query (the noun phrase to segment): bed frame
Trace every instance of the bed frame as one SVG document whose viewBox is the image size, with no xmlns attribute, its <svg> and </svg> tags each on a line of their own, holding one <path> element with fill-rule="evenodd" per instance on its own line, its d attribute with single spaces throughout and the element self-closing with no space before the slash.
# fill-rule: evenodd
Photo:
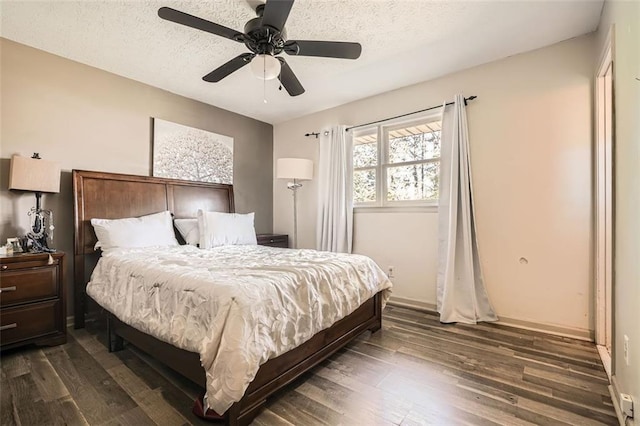
<svg viewBox="0 0 640 426">
<path fill-rule="evenodd" d="M 168 210 L 177 218 L 195 218 L 198 209 L 209 211 L 234 212 L 233 186 L 229 185 L 187 181 L 152 177 L 73 170 L 74 212 L 74 313 L 75 329 L 84 327 L 88 303 L 86 292 L 86 284 L 97 259 L 94 249 L 97 240 L 90 222 L 91 218 L 101 218 L 112 219 L 138 216 Z M 268 397 L 327 358 L 366 330 L 377 331 L 381 326 L 382 298 L 379 292 L 351 314 L 315 335 L 310 340 L 282 355 L 263 364 L 241 400 L 233 404 L 229 410 L 220 417 L 226 425 L 247 425 L 260 411 Z M 147 353 L 197 384 L 205 387 L 206 377 L 200 362 L 199 354 L 181 349 L 143 333 L 121 322 L 108 312 L 109 343 L 110 349 L 121 349 L 123 339 Z"/>
</svg>

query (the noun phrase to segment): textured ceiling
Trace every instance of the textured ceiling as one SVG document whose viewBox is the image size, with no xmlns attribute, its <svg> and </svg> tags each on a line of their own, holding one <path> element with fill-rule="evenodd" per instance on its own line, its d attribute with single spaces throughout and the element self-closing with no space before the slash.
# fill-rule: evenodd
<svg viewBox="0 0 640 426">
<path fill-rule="evenodd" d="M 391 0 L 296 0 L 286 25 L 289 39 L 352 41 L 361 43 L 364 49 L 359 60 L 350 60 L 284 56 L 306 89 L 303 95 L 292 98 L 283 90 L 278 92 L 278 80 L 263 82 L 252 76 L 248 66 L 217 83 L 205 83 L 201 77 L 228 60 L 247 50 L 243 44 L 160 19 L 156 14 L 159 7 L 168 6 L 241 31 L 246 21 L 255 17 L 255 0 L 178 1 L 116 0 L 100 1 L 21 1 L 1 0 L 0 36 L 163 89 L 270 123 L 276 123 L 540 47 L 590 32 L 596 29 L 604 0 L 473 1 Z"/>
</svg>

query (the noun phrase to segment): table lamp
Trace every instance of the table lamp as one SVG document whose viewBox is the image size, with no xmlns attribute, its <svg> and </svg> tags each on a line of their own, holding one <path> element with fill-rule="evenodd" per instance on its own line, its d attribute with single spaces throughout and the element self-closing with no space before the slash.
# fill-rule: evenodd
<svg viewBox="0 0 640 426">
<path fill-rule="evenodd" d="M 30 230 L 27 234 L 29 249 L 33 252 L 54 252 L 55 250 L 48 247 L 47 237 L 53 242 L 53 211 L 41 208 L 41 197 L 43 192 L 50 193 L 58 193 L 60 189 L 60 167 L 58 163 L 40 159 L 39 153 L 34 153 L 31 158 L 24 157 L 17 155 L 12 156 L 10 167 L 9 189 L 34 192 L 36 199 L 36 206 L 27 213 L 30 218 Z"/>
</svg>

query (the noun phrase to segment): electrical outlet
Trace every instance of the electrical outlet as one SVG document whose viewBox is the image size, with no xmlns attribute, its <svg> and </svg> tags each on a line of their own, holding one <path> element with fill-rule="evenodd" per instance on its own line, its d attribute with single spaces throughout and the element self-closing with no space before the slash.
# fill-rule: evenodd
<svg viewBox="0 0 640 426">
<path fill-rule="evenodd" d="M 394 266 L 388 266 L 388 278 L 394 278 L 394 274 L 393 276 L 394 270 Z"/>
<path fill-rule="evenodd" d="M 624 335 L 623 349 L 624 359 L 627 366 L 629 365 L 629 339 L 627 335 Z"/>
<path fill-rule="evenodd" d="M 620 405 L 620 409 L 623 415 L 627 415 L 630 419 L 634 417 L 633 411 L 633 401 L 630 395 L 624 393 L 620 393 L 619 397 Z"/>
</svg>

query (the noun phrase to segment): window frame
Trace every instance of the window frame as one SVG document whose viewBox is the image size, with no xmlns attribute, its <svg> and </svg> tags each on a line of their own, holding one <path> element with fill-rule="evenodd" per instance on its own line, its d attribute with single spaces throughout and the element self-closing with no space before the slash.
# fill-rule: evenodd
<svg viewBox="0 0 640 426">
<path fill-rule="evenodd" d="M 407 162 L 389 163 L 389 132 L 401 128 L 427 124 L 434 121 L 441 121 L 441 111 L 431 113 L 408 119 L 388 121 L 383 123 L 367 126 L 353 130 L 353 139 L 366 135 L 376 134 L 377 156 L 377 166 L 353 167 L 353 175 L 357 171 L 375 170 L 376 178 L 376 202 L 353 202 L 354 209 L 376 211 L 385 210 L 411 211 L 416 208 L 423 209 L 438 209 L 438 200 L 387 200 L 388 186 L 388 168 L 441 162 L 441 156 L 425 160 L 418 160 Z"/>
</svg>

